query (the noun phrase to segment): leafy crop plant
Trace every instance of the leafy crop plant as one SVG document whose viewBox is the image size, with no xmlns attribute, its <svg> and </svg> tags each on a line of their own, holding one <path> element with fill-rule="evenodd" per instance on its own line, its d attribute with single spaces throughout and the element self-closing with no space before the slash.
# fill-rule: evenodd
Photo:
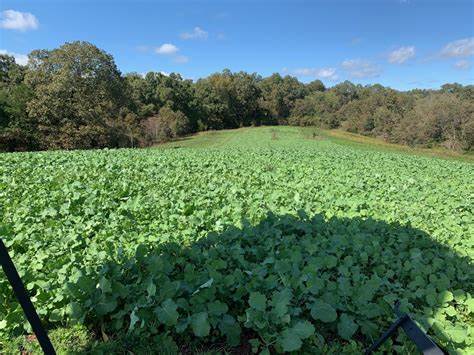
<svg viewBox="0 0 474 355">
<path fill-rule="evenodd" d="M 91 352 L 98 347 L 111 352 L 149 353 L 161 348 L 166 352 L 234 351 L 244 353 L 296 352 L 301 353 L 351 353 L 363 351 L 396 318 L 391 309 L 396 300 L 434 339 L 452 353 L 472 353 L 474 344 L 473 219 L 473 164 L 349 147 L 326 140 L 303 139 L 291 128 L 278 128 L 278 140 L 271 139 L 271 132 L 264 128 L 238 132 L 219 141 L 221 145 L 175 149 L 117 150 L 0 154 L 0 233 L 40 314 L 57 340 L 62 328 L 69 338 L 76 328 L 82 351 Z M 0 276 L 0 350 L 7 354 L 29 330 L 4 274 Z M 396 340 L 385 344 L 381 351 L 414 352 L 413 344 L 401 333 Z"/>
</svg>

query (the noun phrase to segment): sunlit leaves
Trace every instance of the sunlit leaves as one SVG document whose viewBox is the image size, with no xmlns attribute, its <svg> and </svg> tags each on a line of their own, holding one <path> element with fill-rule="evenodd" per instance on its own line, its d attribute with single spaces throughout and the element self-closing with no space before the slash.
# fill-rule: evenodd
<svg viewBox="0 0 474 355">
<path fill-rule="evenodd" d="M 466 350 L 473 342 L 469 322 L 474 312 L 473 295 L 469 287 L 472 283 L 472 258 L 467 257 L 471 241 L 473 168 L 470 164 L 382 152 L 349 149 L 329 142 L 296 139 L 298 131 L 282 129 L 273 147 L 254 130 L 231 138 L 226 146 L 206 149 L 156 149 L 0 154 L 0 232 L 41 316 L 50 327 L 77 321 L 94 331 L 103 325 L 107 334 L 119 337 L 128 332 L 148 338 L 167 333 L 171 339 L 207 344 L 217 343 L 235 347 L 248 339 L 257 352 L 297 351 L 342 353 L 341 348 L 323 348 L 355 343 L 359 351 L 388 327 L 394 316 L 391 308 L 396 300 L 418 321 L 429 319 L 428 333 L 449 348 Z M 24 318 L 6 279 L 0 277 L 0 313 L 7 315 L 0 320 L 0 333 L 21 332 Z"/>
</svg>

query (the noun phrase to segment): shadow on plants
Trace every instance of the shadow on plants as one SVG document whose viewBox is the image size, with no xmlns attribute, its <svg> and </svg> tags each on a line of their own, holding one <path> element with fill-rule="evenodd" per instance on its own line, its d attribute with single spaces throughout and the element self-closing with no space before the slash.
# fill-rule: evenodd
<svg viewBox="0 0 474 355">
<path fill-rule="evenodd" d="M 97 270 L 84 270 L 75 284 L 68 284 L 66 297 L 70 300 L 71 317 L 137 354 L 159 348 L 166 352 L 195 352 L 207 349 L 243 353 L 296 351 L 314 353 L 361 352 L 383 333 L 395 318 L 392 308 L 396 300 L 400 300 L 400 310 L 409 313 L 436 341 L 450 350 L 472 346 L 467 317 L 472 310 L 473 281 L 472 260 L 460 256 L 419 229 L 370 219 L 354 218 L 326 218 L 322 215 L 308 216 L 302 211 L 297 216 L 269 214 L 255 226 L 244 220 L 241 227 L 228 226 L 197 241 L 183 241 L 138 245 L 133 257 L 116 256 Z M 395 342 L 388 341 L 380 351 L 415 352 L 415 346 L 400 332 Z"/>
</svg>

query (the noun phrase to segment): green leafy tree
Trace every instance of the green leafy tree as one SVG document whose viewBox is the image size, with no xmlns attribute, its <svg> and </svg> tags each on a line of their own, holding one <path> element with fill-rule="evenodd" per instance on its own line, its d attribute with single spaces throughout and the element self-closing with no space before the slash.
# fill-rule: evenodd
<svg viewBox="0 0 474 355">
<path fill-rule="evenodd" d="M 13 57 L 6 55 L 0 55 L 0 150 L 9 150 L 7 151 L 35 149 L 37 145 L 37 141 L 35 125 L 28 117 L 26 108 L 27 103 L 30 98 L 32 93 L 29 87 L 23 83 L 25 71 L 25 67 L 16 64 Z"/>
<path fill-rule="evenodd" d="M 197 123 L 199 116 L 199 106 L 196 99 L 195 90 L 194 86 L 191 80 L 185 80 L 179 74 L 171 73 L 170 75 L 154 72 L 149 72 L 143 78 L 140 74 L 133 73 L 126 75 L 127 87 L 133 110 L 142 119 L 150 117 L 157 114 L 163 106 L 167 106 L 175 111 L 180 111 L 186 115 L 189 119 L 189 129 L 193 131 L 197 130 Z"/>
<path fill-rule="evenodd" d="M 258 85 L 261 79 L 257 74 L 249 74 L 244 72 L 234 73 L 225 69 L 222 73 L 216 73 L 205 79 L 199 80 L 196 84 L 196 95 L 198 100 L 201 104 L 202 109 L 203 123 L 207 129 L 235 128 L 248 125 L 261 123 L 261 112 L 259 102 L 261 95 L 261 91 Z"/>
<path fill-rule="evenodd" d="M 470 100 L 463 100 L 453 93 L 439 93 L 427 97 L 417 101 L 413 110 L 409 111 L 393 130 L 393 141 L 411 145 L 427 145 L 442 144 L 450 149 L 457 150 L 472 150 L 474 141 L 474 103 Z"/>
<path fill-rule="evenodd" d="M 111 56 L 90 43 L 77 41 L 65 44 L 55 50 L 37 50 L 32 52 L 29 57 L 31 63 L 24 80 L 33 88 L 33 97 L 28 103 L 28 113 L 30 117 L 38 122 L 38 129 L 42 137 L 42 145 L 46 148 L 87 148 L 108 146 L 110 142 L 109 132 L 110 126 L 114 126 L 114 121 L 118 119 L 120 108 L 125 105 L 124 85 L 123 80 Z"/>
<path fill-rule="evenodd" d="M 71 42 L 52 50 L 35 50 L 30 54 L 27 67 L 18 65 L 12 56 L 0 55 L 0 150 L 66 149 L 106 147 L 141 146 L 202 130 L 234 128 L 264 124 L 286 124 L 327 128 L 340 128 L 356 133 L 380 137 L 391 142 L 413 145 L 441 145 L 454 150 L 472 150 L 474 145 L 474 86 L 452 83 L 443 85 L 440 90 L 417 89 L 406 92 L 397 91 L 378 84 L 364 86 L 345 81 L 327 89 L 319 79 L 304 85 L 294 77 L 276 74 L 263 78 L 254 73 L 223 71 L 194 82 L 174 73 L 169 75 L 152 71 L 144 75 L 132 73 L 122 76 L 111 56 L 88 42 Z"/>
<path fill-rule="evenodd" d="M 351 82 L 347 80 L 343 82 L 332 87 L 331 90 L 334 91 L 339 98 L 341 102 L 342 105 L 346 104 L 351 101 L 357 99 L 359 96 L 359 92 L 362 87 L 360 85 L 356 85 Z"/>
<path fill-rule="evenodd" d="M 327 89 L 321 80 L 314 80 L 307 84 L 306 87 L 307 91 L 309 94 L 317 92 L 323 92 Z"/>
<path fill-rule="evenodd" d="M 328 92 L 316 92 L 307 96 L 303 99 L 297 99 L 291 112 L 291 116 L 290 123 L 298 125 L 311 126 L 311 125 L 326 128 L 335 128 L 339 126 L 339 123 L 336 118 L 336 113 L 340 107 L 340 102 L 335 92 L 332 91 Z"/>
<path fill-rule="evenodd" d="M 190 132 L 190 126 L 191 124 L 189 119 L 182 111 L 175 111 L 167 106 L 163 106 L 157 115 L 149 118 L 144 121 L 143 125 L 146 136 L 146 140 L 150 144 L 167 141 L 174 138 L 185 135 Z"/>
<path fill-rule="evenodd" d="M 277 73 L 269 77 L 262 80 L 260 84 L 260 87 L 262 91 L 262 95 L 261 106 L 267 113 L 268 118 L 270 122 L 280 119 L 285 119 L 289 117 L 290 113 L 294 106 L 297 99 L 302 99 L 306 94 L 306 90 L 305 85 L 300 82 L 295 77 L 287 76 L 283 77 Z"/>
</svg>

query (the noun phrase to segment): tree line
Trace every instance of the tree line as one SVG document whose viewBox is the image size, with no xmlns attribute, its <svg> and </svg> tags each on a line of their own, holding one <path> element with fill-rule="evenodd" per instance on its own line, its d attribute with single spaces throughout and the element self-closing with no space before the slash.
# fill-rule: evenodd
<svg viewBox="0 0 474 355">
<path fill-rule="evenodd" d="M 16 65 L 14 58 L 7 55 L 0 55 L 0 150 L 7 151 L 147 146 L 199 131 L 235 128 L 249 126 L 281 124 L 301 126 L 313 126 L 330 129 L 339 128 L 352 132 L 382 138 L 390 142 L 412 145 L 428 146 L 441 145 L 453 150 L 468 151 L 474 149 L 474 85 L 446 84 L 438 90 L 414 90 L 402 92 L 378 84 L 364 86 L 345 81 L 327 89 L 319 79 L 306 84 L 291 76 L 276 74 L 264 78 L 254 73 L 223 71 L 195 81 L 184 79 L 178 74 L 166 75 L 152 71 L 144 75 L 133 73 L 121 75 L 111 55 L 89 43 L 77 41 L 65 44 L 56 49 L 31 51 L 27 66 Z"/>
</svg>

